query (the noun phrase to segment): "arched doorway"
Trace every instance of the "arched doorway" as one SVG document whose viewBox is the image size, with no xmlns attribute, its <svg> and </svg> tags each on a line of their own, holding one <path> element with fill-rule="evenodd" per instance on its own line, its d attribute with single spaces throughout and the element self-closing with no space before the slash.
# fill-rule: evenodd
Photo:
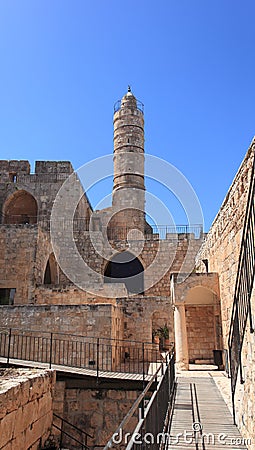
<svg viewBox="0 0 255 450">
<path fill-rule="evenodd" d="M 109 263 L 107 264 L 104 275 L 104 279 L 105 283 L 125 283 L 128 292 L 136 294 L 142 294 L 144 290 L 144 270 L 143 266 L 137 257 L 135 257 L 131 252 L 125 251 L 115 255 Z"/>
<path fill-rule="evenodd" d="M 44 273 L 44 277 L 43 284 L 47 285 L 54 284 L 58 284 L 59 282 L 59 275 L 58 266 L 55 257 L 53 253 L 51 253 L 47 262 L 46 267 Z"/>
<path fill-rule="evenodd" d="M 21 190 L 16 192 L 7 199 L 4 206 L 3 211 L 3 215 L 4 219 L 3 220 L 5 224 L 33 224 L 37 223 L 37 214 L 38 210 L 37 203 L 35 199 L 31 194 L 24 190 Z"/>
<path fill-rule="evenodd" d="M 196 286 L 189 290 L 185 298 L 185 310 L 187 331 L 187 335 L 189 358 L 189 363 L 194 363 L 198 361 L 213 362 L 213 350 L 221 348 L 220 306 L 216 294 L 211 290 L 203 286 Z"/>
</svg>

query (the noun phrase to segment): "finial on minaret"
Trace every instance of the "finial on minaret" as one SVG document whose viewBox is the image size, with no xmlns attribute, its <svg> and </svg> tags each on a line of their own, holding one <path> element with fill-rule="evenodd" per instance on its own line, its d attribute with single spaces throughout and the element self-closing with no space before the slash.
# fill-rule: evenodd
<svg viewBox="0 0 255 450">
<path fill-rule="evenodd" d="M 131 88 L 129 84 L 128 87 L 128 92 L 131 92 Z"/>
</svg>

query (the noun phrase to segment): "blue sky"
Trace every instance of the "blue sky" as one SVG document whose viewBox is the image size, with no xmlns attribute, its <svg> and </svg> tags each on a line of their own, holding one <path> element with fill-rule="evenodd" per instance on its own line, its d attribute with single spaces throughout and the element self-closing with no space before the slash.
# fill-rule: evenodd
<svg viewBox="0 0 255 450">
<path fill-rule="evenodd" d="M 35 160 L 71 160 L 75 169 L 94 158 L 113 152 L 113 129 L 112 125 L 113 103 L 123 96 L 129 83 L 134 93 L 145 105 L 145 124 L 146 152 L 164 159 L 176 166 L 192 184 L 201 202 L 207 230 L 213 220 L 255 133 L 255 29 L 254 25 L 255 5 L 254 0 L 192 0 L 164 0 L 159 2 L 140 0 L 125 2 L 116 1 L 56 0 L 1 0 L 0 5 L 0 159 L 29 159 L 33 167 Z M 173 209 L 178 208 L 165 190 L 156 184 L 148 183 L 147 187 Z M 94 206 L 99 199 L 99 190 L 90 191 L 90 200 Z M 111 191 L 111 182 L 101 185 L 101 192 Z M 181 212 L 176 210 L 176 222 L 185 221 Z"/>
</svg>

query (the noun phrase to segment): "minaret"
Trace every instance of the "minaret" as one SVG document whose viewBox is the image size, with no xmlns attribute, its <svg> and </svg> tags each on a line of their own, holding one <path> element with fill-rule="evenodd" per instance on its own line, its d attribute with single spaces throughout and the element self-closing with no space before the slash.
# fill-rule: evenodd
<svg viewBox="0 0 255 450">
<path fill-rule="evenodd" d="M 128 92 L 123 96 L 122 100 L 116 103 L 114 109 L 114 175 L 113 198 L 113 208 L 116 212 L 116 216 L 113 219 L 115 225 L 131 228 L 137 228 L 144 232 L 145 222 L 145 214 L 144 216 L 145 202 L 144 169 L 144 125 L 143 104 L 137 100 L 128 86 Z"/>
</svg>

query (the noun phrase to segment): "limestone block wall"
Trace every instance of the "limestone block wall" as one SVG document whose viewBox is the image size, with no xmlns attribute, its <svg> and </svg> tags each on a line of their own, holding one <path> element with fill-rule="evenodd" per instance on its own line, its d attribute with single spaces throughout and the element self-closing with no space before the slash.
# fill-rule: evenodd
<svg viewBox="0 0 255 450">
<path fill-rule="evenodd" d="M 216 347 L 215 340 L 215 317 L 214 306 L 208 305 L 206 306 L 185 306 L 186 316 L 189 359 L 190 362 L 195 362 L 195 360 L 213 360 L 213 351 Z"/>
<path fill-rule="evenodd" d="M 170 295 L 170 276 L 171 272 L 177 272 L 181 269 L 185 272 L 194 267 L 197 254 L 205 238 L 195 239 L 190 235 L 182 235 L 169 237 L 161 241 L 157 235 L 152 235 L 144 241 L 134 239 L 128 243 L 125 239 L 108 241 L 106 236 L 100 232 L 94 233 L 91 242 L 89 232 L 75 234 L 75 243 L 80 254 L 84 260 L 95 273 L 95 279 L 101 274 L 101 285 L 103 282 L 103 275 L 109 261 L 116 252 L 120 252 L 128 249 L 132 253 L 138 257 L 145 270 L 145 295 L 151 296 L 160 295 L 165 296 Z"/>
<path fill-rule="evenodd" d="M 213 271 L 218 272 L 219 278 L 224 347 L 228 349 L 228 337 L 237 271 L 240 246 L 250 178 L 255 148 L 255 141 L 254 139 L 240 167 L 215 220 L 209 232 L 205 243 L 200 254 L 200 261 L 207 258 L 209 262 L 209 271 Z M 243 435 L 248 438 L 254 438 L 255 432 L 254 428 L 255 418 L 255 400 L 253 395 L 255 374 L 255 339 L 254 334 L 251 334 L 247 325 L 242 351 L 242 358 L 243 362 L 245 383 L 241 386 L 238 380 L 236 391 L 236 409 L 238 426 L 241 430 Z M 252 310 L 253 322 L 255 319 L 255 300 L 253 291 L 252 300 Z M 199 267 L 204 270 L 202 262 Z"/>
<path fill-rule="evenodd" d="M 72 389 L 65 389 L 63 381 L 58 387 L 59 381 L 56 384 L 56 393 L 54 403 L 54 412 L 59 413 L 67 420 L 74 425 L 90 434 L 94 438 L 88 440 L 88 446 L 99 445 L 104 446 L 117 428 L 139 395 L 140 391 L 124 389 L 103 389 L 99 387 L 98 389 L 80 389 L 76 388 Z M 126 431 L 130 431 L 134 429 L 138 419 L 134 416 L 129 423 L 129 427 Z M 68 448 L 76 448 L 75 443 L 70 441 L 65 436 L 64 445 Z M 59 395 L 63 398 L 64 407 L 62 412 L 60 403 L 57 397 Z M 81 439 L 79 432 L 77 432 L 76 439 Z M 66 431 L 70 431 L 67 426 Z"/>
<path fill-rule="evenodd" d="M 52 252 L 52 248 L 49 234 L 36 225 L 10 225 L 0 225 L 0 288 L 15 288 L 16 292 L 14 298 L 14 304 L 22 304 L 33 303 L 35 298 L 35 290 L 37 285 L 43 283 L 46 266 L 49 257 Z M 59 277 L 60 281 L 70 282 L 58 267 Z"/>
<path fill-rule="evenodd" d="M 0 448 L 3 450 L 15 450 L 26 449 L 36 450 L 42 447 L 50 434 L 53 414 L 53 408 L 52 404 L 55 379 L 55 373 L 49 370 L 23 369 L 1 369 L 0 396 L 0 427 L 1 431 L 0 436 Z"/>
<path fill-rule="evenodd" d="M 170 298 L 161 296 L 149 297 L 138 296 L 135 298 L 127 298 L 117 299 L 117 304 L 122 308 L 124 316 L 124 339 L 147 342 L 152 342 L 152 329 L 155 322 L 155 314 L 160 314 L 169 329 L 169 335 L 170 341 L 174 341 L 173 318 L 173 310 Z"/>
<path fill-rule="evenodd" d="M 34 225 L 0 225 L 0 288 L 15 288 L 16 292 L 14 298 L 14 303 L 27 303 L 30 298 L 31 298 L 34 281 L 35 252 L 37 241 L 37 227 Z"/>
<path fill-rule="evenodd" d="M 34 278 L 34 282 L 36 285 L 41 284 L 43 283 L 46 266 L 49 257 L 52 252 L 52 248 L 49 234 L 45 231 L 38 227 L 38 235 L 35 250 L 36 255 L 35 260 Z"/>
<path fill-rule="evenodd" d="M 254 140 L 242 163 L 214 221 L 199 255 L 198 261 L 200 265 L 200 270 L 205 271 L 205 266 L 201 261 L 208 258 L 209 268 L 209 272 L 217 272 L 219 275 L 219 279 L 221 302 L 221 310 L 223 330 L 223 339 L 224 347 L 227 348 L 227 343 L 235 285 L 242 233 L 247 197 L 255 147 L 255 142 Z"/>
<path fill-rule="evenodd" d="M 236 414 L 236 418 L 239 429 L 244 437 L 252 440 L 252 443 L 248 450 L 254 450 L 255 442 L 255 399 L 254 394 L 255 372 L 255 333 L 250 333 L 249 325 L 248 327 L 247 325 L 242 352 L 242 361 L 244 384 L 240 384 L 240 376 L 238 379 L 235 396 Z M 252 296 L 252 308 L 253 324 L 255 320 L 255 289 L 253 289 Z"/>
<path fill-rule="evenodd" d="M 112 370 L 123 356 L 124 346 L 121 351 L 116 345 L 116 339 L 122 340 L 124 330 L 122 310 L 110 304 L 91 304 L 87 305 L 66 306 L 62 305 L 50 306 L 25 306 L 1 307 L 0 327 L 5 330 L 12 329 L 12 334 L 10 348 L 10 358 L 33 360 L 46 363 L 61 364 L 82 367 L 90 365 L 94 368 L 95 362 L 90 363 L 98 358 L 99 364 L 105 370 Z M 2 356 L 7 356 L 7 341 L 3 336 L 0 349 Z M 97 337 L 99 346 L 97 351 Z"/>
<path fill-rule="evenodd" d="M 28 161 L 0 161 L 0 212 L 2 212 L 6 201 L 11 196 L 19 191 L 25 191 L 33 195 L 37 203 L 38 209 L 38 216 L 42 222 L 44 219 L 44 225 L 50 218 L 53 203 L 59 190 L 64 182 L 73 172 L 73 168 L 70 162 L 66 161 L 37 161 L 35 165 L 35 173 L 30 173 L 30 166 Z M 78 205 L 75 217 L 79 218 L 80 216 L 89 218 L 91 213 L 91 207 L 86 194 L 82 195 L 83 189 L 79 182 L 79 187 L 81 195 L 81 199 Z M 13 174 L 15 174 L 15 179 L 13 179 Z"/>
<path fill-rule="evenodd" d="M 76 334 L 94 337 L 113 338 L 115 333 L 121 337 L 121 330 L 120 326 L 121 318 L 121 311 L 113 305 L 109 304 L 89 304 L 85 305 L 30 305 L 0 306 L 0 328 L 16 328 L 31 331 L 39 331 L 47 333 L 51 332 L 56 333 Z"/>
<path fill-rule="evenodd" d="M 12 179 L 13 174 L 17 174 L 24 175 L 30 174 L 30 166 L 29 161 L 25 160 L 0 160 L 0 183 L 10 183 Z M 0 193 L 1 191 L 0 197 L 1 199 L 3 193 L 1 188 Z"/>
<path fill-rule="evenodd" d="M 36 287 L 34 296 L 33 303 L 37 305 L 80 305 L 101 303 L 116 304 L 116 298 L 108 298 L 96 296 L 80 289 L 72 285 L 48 285 L 43 285 Z M 96 291 L 96 285 L 95 288 Z"/>
</svg>

